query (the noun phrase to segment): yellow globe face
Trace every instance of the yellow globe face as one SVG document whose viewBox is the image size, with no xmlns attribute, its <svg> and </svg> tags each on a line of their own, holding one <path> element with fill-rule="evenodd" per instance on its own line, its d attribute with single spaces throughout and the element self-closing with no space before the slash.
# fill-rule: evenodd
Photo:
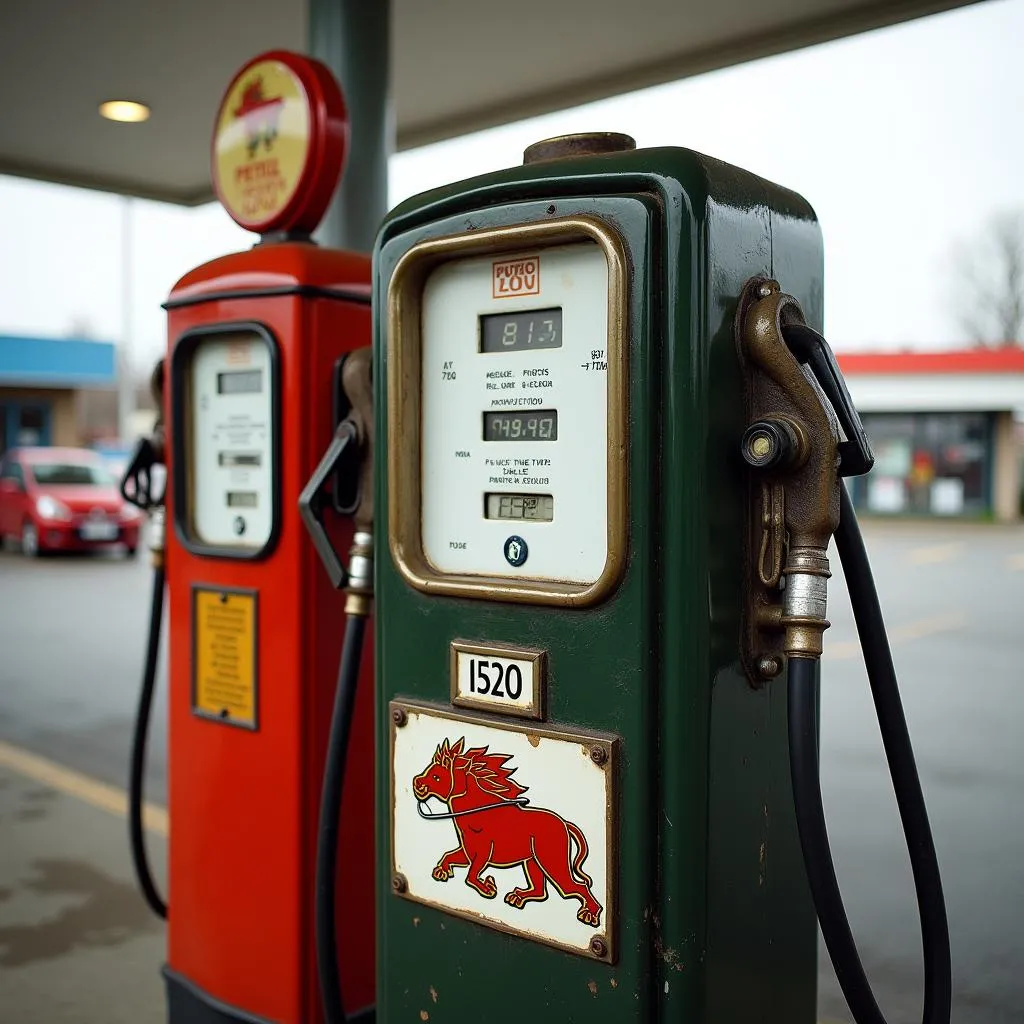
<svg viewBox="0 0 1024 1024">
<path fill-rule="evenodd" d="M 213 169 L 218 193 L 229 215 L 244 227 L 257 230 L 281 213 L 296 193 L 306 166 L 310 148 L 310 114 L 308 97 L 299 79 L 285 64 L 272 60 L 255 63 L 234 81 L 219 112 L 213 150 Z"/>
</svg>

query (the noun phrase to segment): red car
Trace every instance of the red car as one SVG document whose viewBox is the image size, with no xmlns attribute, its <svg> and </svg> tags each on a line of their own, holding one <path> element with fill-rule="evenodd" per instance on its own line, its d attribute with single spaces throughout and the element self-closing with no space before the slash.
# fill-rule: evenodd
<svg viewBox="0 0 1024 1024">
<path fill-rule="evenodd" d="M 98 454 L 85 449 L 38 447 L 24 447 L 8 450 L 0 461 L 0 544 L 9 537 L 18 539 L 24 554 L 31 557 L 50 551 L 82 551 L 122 544 L 133 557 L 138 549 L 142 513 L 122 499 L 118 485 Z"/>
</svg>

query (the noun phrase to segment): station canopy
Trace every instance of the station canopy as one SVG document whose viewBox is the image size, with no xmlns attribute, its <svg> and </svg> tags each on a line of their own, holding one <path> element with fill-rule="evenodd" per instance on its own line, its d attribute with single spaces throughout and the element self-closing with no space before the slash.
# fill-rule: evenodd
<svg viewBox="0 0 1024 1024">
<path fill-rule="evenodd" d="M 0 89 L 5 101 L 0 126 L 0 172 L 187 204 L 210 200 L 209 147 L 213 119 L 224 88 L 244 61 L 269 48 L 307 49 L 308 0 L 91 0 L 87 3 L 42 0 L 0 5 Z M 392 0 L 392 77 L 398 148 L 407 148 L 886 25 L 962 5 L 964 0 L 535 0 Z M 152 116 L 145 124 L 123 125 L 100 119 L 97 105 L 113 98 L 135 100 L 151 106 Z M 723 116 L 741 119 L 742 111 L 723 111 Z"/>
</svg>

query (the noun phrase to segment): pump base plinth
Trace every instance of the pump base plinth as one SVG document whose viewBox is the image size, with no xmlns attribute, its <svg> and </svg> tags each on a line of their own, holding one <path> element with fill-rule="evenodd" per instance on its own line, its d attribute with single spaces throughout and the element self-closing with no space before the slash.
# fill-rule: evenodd
<svg viewBox="0 0 1024 1024">
<path fill-rule="evenodd" d="M 162 969 L 167 991 L 167 1024 L 273 1024 L 272 1021 L 224 1003 L 205 992 L 186 978 L 164 965 Z M 375 1019 L 375 1007 L 368 1007 L 348 1016 L 349 1024 L 371 1024 Z"/>
</svg>

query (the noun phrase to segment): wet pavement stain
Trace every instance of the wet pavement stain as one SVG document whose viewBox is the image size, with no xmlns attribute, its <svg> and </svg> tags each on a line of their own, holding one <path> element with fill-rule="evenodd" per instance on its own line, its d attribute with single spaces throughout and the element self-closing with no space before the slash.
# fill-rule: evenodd
<svg viewBox="0 0 1024 1024">
<path fill-rule="evenodd" d="M 46 807 L 33 806 L 18 809 L 15 815 L 16 820 L 21 821 L 29 821 L 42 819 L 48 817 L 48 811 Z"/>
<path fill-rule="evenodd" d="M 0 902 L 4 902 L 10 899 L 13 895 L 13 891 L 9 888 L 4 887 L 0 887 Z"/>
<path fill-rule="evenodd" d="M 31 803 L 48 802 L 55 800 L 59 795 L 56 790 L 47 788 L 27 790 L 22 795 L 22 799 Z"/>
<path fill-rule="evenodd" d="M 56 916 L 35 924 L 0 926 L 0 967 L 14 967 L 62 956 L 77 948 L 110 947 L 119 945 L 139 935 L 158 931 L 162 926 L 153 916 L 134 886 L 114 880 L 86 863 L 60 859 L 39 859 L 32 863 L 37 876 L 24 883 L 23 887 L 36 893 L 85 897 L 85 901 L 61 910 Z"/>
</svg>

